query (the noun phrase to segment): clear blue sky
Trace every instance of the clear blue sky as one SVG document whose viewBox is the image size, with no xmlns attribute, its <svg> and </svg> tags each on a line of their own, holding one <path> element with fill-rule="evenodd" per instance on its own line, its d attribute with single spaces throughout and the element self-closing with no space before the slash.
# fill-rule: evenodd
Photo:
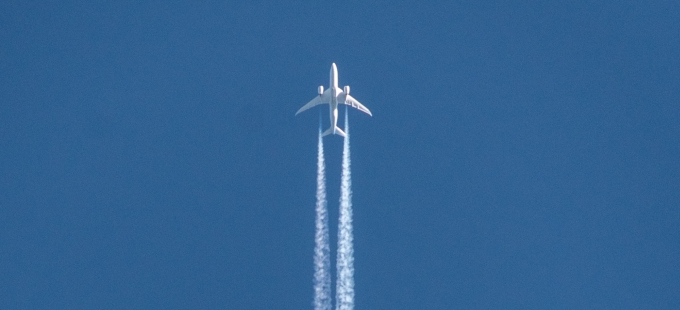
<svg viewBox="0 0 680 310">
<path fill-rule="evenodd" d="M 680 4 L 676 1 L 542 1 L 505 4 L 486 2 L 315 2 L 288 4 L 253 1 L 230 5 L 215 1 L 81 1 L 5 1 L 0 4 L 0 309 L 311 309 L 317 109 L 294 117 L 295 111 L 314 96 L 318 85 L 327 85 L 331 62 L 338 64 L 340 86 L 351 85 L 352 95 L 372 110 L 374 117 L 351 111 L 357 309 L 680 309 Z M 335 243 L 342 138 L 326 138 L 331 235 Z"/>
</svg>

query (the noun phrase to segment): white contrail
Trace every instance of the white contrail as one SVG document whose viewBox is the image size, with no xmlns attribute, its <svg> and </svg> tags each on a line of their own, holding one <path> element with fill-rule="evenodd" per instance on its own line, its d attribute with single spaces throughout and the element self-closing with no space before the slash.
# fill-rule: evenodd
<svg viewBox="0 0 680 310">
<path fill-rule="evenodd" d="M 321 126 L 319 127 L 318 148 L 317 178 L 316 207 L 316 219 L 315 224 L 316 228 L 315 237 L 314 264 L 314 306 L 315 310 L 331 310 L 331 286 L 330 263 L 329 235 L 328 226 L 328 217 L 326 193 L 325 166 Z"/>
<path fill-rule="evenodd" d="M 336 310 L 354 310 L 354 297 L 353 236 L 352 218 L 351 185 L 350 158 L 349 138 L 350 136 L 348 124 L 347 109 L 345 112 L 345 129 L 346 137 L 344 138 L 341 183 L 341 192 L 339 212 L 338 238 L 337 265 L 336 304 Z"/>
</svg>

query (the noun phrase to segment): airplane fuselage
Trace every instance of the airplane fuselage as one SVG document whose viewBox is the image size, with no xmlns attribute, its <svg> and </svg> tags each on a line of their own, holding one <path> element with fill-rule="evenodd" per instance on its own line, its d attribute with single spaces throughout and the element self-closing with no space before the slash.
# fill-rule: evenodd
<svg viewBox="0 0 680 310">
<path fill-rule="evenodd" d="M 337 105 L 338 107 L 338 95 L 340 92 L 338 85 L 338 77 L 337 68 L 334 62 L 331 67 L 330 74 L 329 89 L 331 93 L 331 96 L 329 104 L 329 117 L 330 115 L 331 128 L 333 128 L 333 134 L 337 134 L 336 133 L 338 114 Z"/>
</svg>

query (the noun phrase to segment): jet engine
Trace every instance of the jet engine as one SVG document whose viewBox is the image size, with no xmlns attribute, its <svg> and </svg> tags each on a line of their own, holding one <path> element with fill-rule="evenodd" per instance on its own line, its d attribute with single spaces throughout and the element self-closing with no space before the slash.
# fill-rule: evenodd
<svg viewBox="0 0 680 310">
<path fill-rule="evenodd" d="M 318 88 L 318 92 L 319 96 L 323 95 L 324 91 L 324 87 L 323 86 L 319 86 Z"/>
<path fill-rule="evenodd" d="M 349 86 L 345 86 L 344 89 L 344 91 L 345 95 L 349 95 L 350 91 L 350 87 Z"/>
</svg>

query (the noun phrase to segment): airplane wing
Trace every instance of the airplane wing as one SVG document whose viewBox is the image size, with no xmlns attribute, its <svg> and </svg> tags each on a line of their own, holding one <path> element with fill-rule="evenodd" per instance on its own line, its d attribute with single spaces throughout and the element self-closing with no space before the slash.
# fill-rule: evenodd
<svg viewBox="0 0 680 310">
<path fill-rule="evenodd" d="M 345 100 L 341 102 L 343 103 L 359 110 L 371 116 L 372 116 L 372 114 L 369 109 L 368 109 L 350 95 L 348 95 L 342 94 L 342 96 L 345 97 Z"/>
<path fill-rule="evenodd" d="M 322 94 L 324 95 L 317 96 L 301 108 L 296 112 L 296 115 L 308 109 L 320 104 L 326 104 L 330 102 L 330 89 L 328 89 Z"/>
</svg>

